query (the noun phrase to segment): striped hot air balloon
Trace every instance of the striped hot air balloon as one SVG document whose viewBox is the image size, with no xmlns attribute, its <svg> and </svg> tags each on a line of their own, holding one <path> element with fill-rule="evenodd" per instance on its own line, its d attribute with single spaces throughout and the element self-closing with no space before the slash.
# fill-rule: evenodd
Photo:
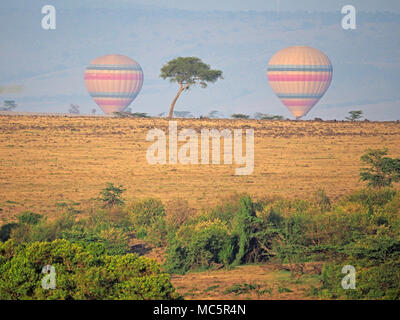
<svg viewBox="0 0 400 320">
<path fill-rule="evenodd" d="M 136 97 L 142 88 L 143 80 L 143 72 L 139 64 L 132 59 L 122 55 L 111 54 L 113 55 L 107 55 L 94 59 L 86 69 L 84 77 L 87 89 L 89 93 L 100 108 L 107 114 L 123 111 Z"/>
<path fill-rule="evenodd" d="M 333 69 L 329 58 L 322 52 L 316 49 L 305 46 L 295 46 L 281 50 L 272 57 L 269 63 L 267 73 L 270 84 L 273 90 L 283 103 L 290 111 L 297 120 L 306 115 L 322 97 L 329 87 L 332 79 Z"/>
</svg>

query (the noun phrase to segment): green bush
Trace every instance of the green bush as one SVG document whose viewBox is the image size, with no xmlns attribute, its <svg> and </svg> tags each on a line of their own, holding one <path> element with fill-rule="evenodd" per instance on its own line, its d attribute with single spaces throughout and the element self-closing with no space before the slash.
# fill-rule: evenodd
<svg viewBox="0 0 400 320">
<path fill-rule="evenodd" d="M 93 212 L 86 218 L 76 219 L 75 215 L 70 212 L 63 212 L 57 219 L 50 221 L 39 219 L 36 224 L 32 224 L 30 219 L 20 219 L 21 222 L 14 224 L 9 227 L 5 226 L 3 232 L 5 241 L 10 238 L 19 243 L 26 243 L 40 241 L 53 241 L 57 239 L 66 239 L 74 243 L 78 243 L 86 248 L 94 243 L 101 244 L 105 252 L 110 255 L 126 254 L 129 250 L 130 229 L 126 220 L 126 216 L 119 211 L 114 211 L 114 208 L 109 210 Z"/>
<path fill-rule="evenodd" d="M 161 272 L 159 266 L 152 260 L 132 254 L 121 256 L 95 255 L 81 246 L 64 240 L 57 240 L 53 242 L 37 242 L 23 245 L 19 245 L 10 240 L 5 243 L 0 243 L 0 299 L 4 300 L 37 299 L 133 299 L 173 299 L 177 297 L 170 281 L 169 275 Z M 51 264 L 55 268 L 56 276 L 56 288 L 48 290 L 42 288 L 41 281 L 44 276 L 41 272 L 43 266 Z"/>
<path fill-rule="evenodd" d="M 369 189 L 364 189 L 354 192 L 345 198 L 347 200 L 345 201 L 360 203 L 364 205 L 372 210 L 374 208 L 383 206 L 392 200 L 396 194 L 396 190 L 388 188 L 383 189 L 379 189 L 375 190 Z"/>
<path fill-rule="evenodd" d="M 345 246 L 343 250 L 347 258 L 339 262 L 327 264 L 324 268 L 322 282 L 323 284 L 321 294 L 330 298 L 367 299 L 400 299 L 400 239 L 383 233 L 375 235 L 366 236 L 355 242 Z M 356 269 L 356 290 L 344 290 L 341 286 L 341 280 L 344 276 L 341 272 L 341 268 L 345 265 L 353 265 Z"/>
<path fill-rule="evenodd" d="M 218 223 L 212 223 L 203 227 L 201 225 L 197 227 L 189 245 L 188 252 L 189 259 L 191 267 L 198 268 L 208 268 L 214 263 L 223 263 L 222 258 L 230 260 L 232 257 L 224 257 L 220 254 L 229 246 L 229 234 L 226 227 Z"/>
<path fill-rule="evenodd" d="M 100 199 L 103 203 L 103 208 L 112 208 L 118 206 L 124 205 L 124 201 L 122 198 L 122 194 L 127 190 L 122 188 L 124 187 L 121 185 L 117 187 L 112 183 L 108 182 L 103 190 L 101 190 L 100 195 Z"/>
<path fill-rule="evenodd" d="M 214 264 L 223 264 L 230 263 L 233 259 L 233 251 L 228 229 L 225 224 L 218 219 L 211 221 L 202 221 L 193 225 L 185 225 L 180 228 L 176 234 L 169 234 L 166 262 L 165 267 L 170 272 L 183 273 L 191 269 L 206 269 L 210 267 Z"/>
<path fill-rule="evenodd" d="M 233 229 L 233 233 L 237 236 L 238 240 L 238 251 L 235 258 L 235 264 L 239 264 L 249 262 L 249 254 L 253 249 L 252 247 L 255 243 L 254 235 L 256 231 L 258 221 L 255 210 L 253 202 L 249 196 L 245 196 L 239 200 L 240 205 L 236 215 Z"/>
<path fill-rule="evenodd" d="M 8 240 L 10 238 L 12 230 L 16 228 L 19 225 L 16 223 L 8 223 L 1 226 L 0 231 L 0 241 L 4 242 Z"/>
<path fill-rule="evenodd" d="M 168 244 L 166 250 L 166 259 L 164 265 L 165 270 L 170 273 L 183 274 L 190 270 L 191 267 L 189 262 L 188 255 L 188 249 L 176 238 L 175 234 L 168 234 L 168 238 L 167 242 Z"/>
<path fill-rule="evenodd" d="M 365 164 L 370 166 L 367 168 L 362 168 L 360 172 L 360 180 L 368 182 L 368 186 L 376 188 L 390 187 L 396 182 L 400 182 L 400 158 L 396 158 L 384 157 L 388 154 L 388 149 L 377 149 L 373 150 L 369 149 L 363 156 L 362 154 L 361 161 Z"/>
<path fill-rule="evenodd" d="M 32 225 L 37 225 L 40 221 L 42 217 L 42 215 L 34 213 L 29 211 L 26 211 L 18 216 L 17 217 L 19 222 L 22 223 Z"/>
<path fill-rule="evenodd" d="M 212 267 L 214 265 L 222 265 L 226 266 L 266 260 L 272 253 L 264 251 L 270 249 L 271 245 L 271 240 L 275 233 L 274 229 L 267 229 L 266 224 L 256 214 L 257 209 L 263 210 L 259 203 L 254 203 L 249 196 L 243 196 L 232 203 L 232 202 L 225 206 L 218 206 L 214 209 L 201 215 L 200 215 L 184 224 L 173 234 L 169 234 L 168 239 L 166 263 L 166 267 L 169 272 L 185 272 L 191 269 L 204 269 Z"/>
<path fill-rule="evenodd" d="M 339 263 L 332 263 L 325 266 L 322 273 L 322 281 L 323 285 L 320 291 L 320 295 L 324 298 L 343 299 L 379 299 L 400 300 L 400 260 L 390 260 L 381 264 L 367 267 L 358 265 L 356 261 L 350 261 Z M 346 290 L 342 288 L 341 283 L 342 280 L 345 275 L 341 273 L 343 266 L 348 264 L 353 265 L 356 269 L 356 288 Z"/>
<path fill-rule="evenodd" d="M 139 200 L 127 207 L 116 207 L 99 210 L 92 209 L 86 217 L 80 216 L 78 220 L 75 213 L 69 210 L 50 222 L 31 213 L 25 213 L 18 218 L 19 222 L 2 226 L 0 230 L 0 240 L 5 241 L 9 239 L 23 246 L 29 246 L 36 241 L 51 241 L 62 238 L 77 246 L 98 260 L 103 256 L 112 257 L 122 257 L 128 252 L 130 238 L 134 235 L 156 246 L 166 246 L 166 261 L 164 267 L 168 272 L 177 273 L 219 267 L 261 262 L 276 258 L 282 263 L 289 263 L 295 270 L 305 262 L 326 261 L 321 296 L 337 298 L 398 298 L 398 288 L 394 282 L 398 276 L 395 269 L 400 259 L 400 194 L 397 190 L 380 188 L 355 191 L 332 204 L 323 191 L 317 192 L 311 200 L 297 199 L 292 200 L 272 199 L 256 202 L 246 195 L 236 195 L 215 207 L 197 214 L 183 201 L 174 201 L 167 222 L 165 209 L 161 201 L 154 199 Z M 342 280 L 341 266 L 348 264 L 356 266 L 359 291 L 342 291 L 338 277 Z M 381 280 L 371 278 L 373 271 L 382 274 Z M 89 276 L 100 279 L 100 275 L 94 273 Z"/>
<path fill-rule="evenodd" d="M 150 198 L 134 202 L 128 209 L 128 213 L 131 221 L 136 233 L 136 237 L 146 239 L 154 245 L 159 246 L 165 243 L 166 234 L 165 217 L 165 210 L 163 205 L 161 201 L 156 199 Z"/>
<path fill-rule="evenodd" d="M 65 239 L 73 243 L 77 243 L 85 247 L 87 247 L 95 243 L 97 244 L 101 244 L 107 254 L 112 255 L 122 255 L 128 253 L 129 249 L 129 238 L 127 234 L 123 232 L 123 230 L 113 227 L 109 226 L 99 231 L 88 229 L 80 225 L 75 225 L 70 231 L 66 231 L 61 234 L 61 238 Z"/>
<path fill-rule="evenodd" d="M 364 265 L 374 265 L 381 264 L 389 260 L 396 260 L 400 259 L 400 239 L 395 238 L 392 236 L 383 234 L 383 235 L 365 236 L 359 240 L 348 245 L 344 249 L 345 254 L 351 259 L 359 262 L 363 262 Z"/>
</svg>

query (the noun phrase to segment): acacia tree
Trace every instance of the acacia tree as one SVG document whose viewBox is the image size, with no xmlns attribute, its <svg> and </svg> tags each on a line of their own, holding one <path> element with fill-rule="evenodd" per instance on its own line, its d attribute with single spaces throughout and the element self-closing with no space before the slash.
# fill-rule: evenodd
<svg viewBox="0 0 400 320">
<path fill-rule="evenodd" d="M 358 110 L 356 111 L 351 111 L 349 112 L 349 116 L 344 118 L 347 118 L 345 119 L 350 121 L 352 122 L 356 121 L 362 118 L 363 116 L 363 112 L 362 110 Z"/>
<path fill-rule="evenodd" d="M 206 88 L 208 82 L 215 83 L 219 78 L 223 79 L 222 75 L 222 71 L 210 69 L 210 66 L 206 64 L 196 57 L 179 57 L 170 61 L 162 67 L 160 77 L 164 79 L 169 78 L 170 82 L 177 82 L 179 85 L 179 89 L 173 101 L 172 101 L 169 114 L 169 118 L 173 118 L 175 104 L 182 92 L 190 89 L 191 85 L 200 84 L 202 88 Z"/>
<path fill-rule="evenodd" d="M 17 107 L 17 105 L 14 100 L 5 100 L 4 102 L 4 106 L 0 108 L 1 111 L 11 111 Z"/>
<path fill-rule="evenodd" d="M 117 206 L 124 205 L 124 201 L 121 197 L 122 193 L 123 193 L 127 190 L 122 188 L 124 187 L 121 184 L 118 188 L 116 185 L 115 187 L 113 183 L 107 182 L 105 187 L 100 193 L 101 197 L 100 200 L 104 203 L 103 207 L 106 208 L 111 208 Z"/>
<path fill-rule="evenodd" d="M 376 188 L 387 187 L 391 187 L 393 182 L 400 182 L 400 159 L 396 158 L 384 157 L 388 153 L 388 149 L 378 150 L 370 150 L 361 157 L 361 161 L 366 164 L 371 166 L 367 168 L 362 168 L 360 174 L 360 180 L 368 182 L 369 186 Z"/>
</svg>

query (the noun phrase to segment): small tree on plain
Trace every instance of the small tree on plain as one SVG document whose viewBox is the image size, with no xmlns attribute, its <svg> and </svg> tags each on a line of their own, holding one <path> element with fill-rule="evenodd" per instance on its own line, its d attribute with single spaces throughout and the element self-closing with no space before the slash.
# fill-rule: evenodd
<svg viewBox="0 0 400 320">
<path fill-rule="evenodd" d="M 206 88 L 208 83 L 215 83 L 219 78 L 223 79 L 221 70 L 212 70 L 209 65 L 206 64 L 196 57 L 179 57 L 170 61 L 162 67 L 160 77 L 164 79 L 168 79 L 172 82 L 177 82 L 179 86 L 179 89 L 171 104 L 169 114 L 169 118 L 173 118 L 175 104 L 182 92 L 189 90 L 192 85 L 200 84 L 202 88 Z"/>
<path fill-rule="evenodd" d="M 212 110 L 214 111 L 209 112 L 207 116 L 209 118 L 222 118 L 224 115 L 220 112 L 216 110 Z"/>
<path fill-rule="evenodd" d="M 113 184 L 114 183 L 107 182 L 106 187 L 100 191 L 100 199 L 103 203 L 103 208 L 112 208 L 112 207 L 124 205 L 124 201 L 121 196 L 126 190 L 127 189 L 124 189 L 122 185 L 118 186 L 118 187 Z"/>
<path fill-rule="evenodd" d="M 369 165 L 369 167 L 361 169 L 360 176 L 360 180 L 363 181 L 368 182 L 368 186 L 370 186 L 374 188 L 391 187 L 394 182 L 400 182 L 400 159 L 396 158 L 384 157 L 388 154 L 388 149 L 377 149 L 373 150 L 369 149 L 361 158 L 361 161 L 365 164 Z"/>
<path fill-rule="evenodd" d="M 256 114 L 255 112 L 254 118 L 260 120 L 283 120 L 284 118 L 283 116 L 279 115 L 274 115 L 266 114 L 258 112 Z"/>
<path fill-rule="evenodd" d="M 351 111 L 349 112 L 349 116 L 345 118 L 348 120 L 352 122 L 359 120 L 363 117 L 363 111 L 361 110 L 357 110 L 359 111 Z"/>
<path fill-rule="evenodd" d="M 79 106 L 74 104 L 70 104 L 70 106 L 69 113 L 72 114 L 80 114 Z"/>
<path fill-rule="evenodd" d="M 174 111 L 174 115 L 177 117 L 184 118 L 189 118 L 193 117 L 192 113 L 188 111 Z"/>
<path fill-rule="evenodd" d="M 249 119 L 250 116 L 245 114 L 232 114 L 231 117 L 235 119 Z"/>
<path fill-rule="evenodd" d="M 17 105 L 14 100 L 5 100 L 4 102 L 4 106 L 0 108 L 0 110 L 5 111 L 9 111 L 14 110 L 17 106 Z"/>
</svg>

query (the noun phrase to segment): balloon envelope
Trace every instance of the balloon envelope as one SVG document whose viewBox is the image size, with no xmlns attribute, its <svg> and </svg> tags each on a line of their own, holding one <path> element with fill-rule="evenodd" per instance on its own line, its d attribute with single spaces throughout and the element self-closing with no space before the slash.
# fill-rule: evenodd
<svg viewBox="0 0 400 320">
<path fill-rule="evenodd" d="M 143 80 L 143 72 L 139 64 L 134 60 L 125 56 L 112 54 L 113 55 L 107 55 L 94 59 L 86 69 L 84 77 L 87 89 L 89 93 L 100 108 L 107 114 L 122 111 L 134 100 L 142 88 Z"/>
<path fill-rule="evenodd" d="M 291 112 L 296 119 L 300 118 L 306 115 L 322 97 L 329 87 L 332 79 L 333 70 L 332 65 L 328 57 L 322 52 L 316 49 L 305 46 L 295 46 L 281 50 L 272 57 L 269 63 L 267 73 L 270 85 L 275 93 Z"/>
</svg>

